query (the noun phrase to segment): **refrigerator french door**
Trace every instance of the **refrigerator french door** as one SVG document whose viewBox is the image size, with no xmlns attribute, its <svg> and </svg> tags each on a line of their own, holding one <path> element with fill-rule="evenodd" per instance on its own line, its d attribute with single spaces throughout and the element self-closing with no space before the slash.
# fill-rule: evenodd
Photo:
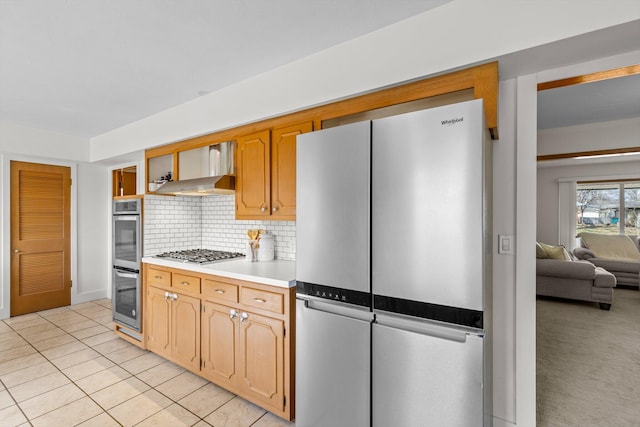
<svg viewBox="0 0 640 427">
<path fill-rule="evenodd" d="M 364 122 L 300 136 L 297 141 L 297 170 L 296 353 L 296 427 L 322 427 L 331 426 L 370 427 L 370 357 L 371 335 L 370 252 L 370 123 Z"/>
<path fill-rule="evenodd" d="M 372 338 L 372 378 L 373 426 L 406 426 L 427 425 L 455 427 L 483 426 L 491 423 L 490 342 L 487 334 L 490 324 L 490 185 L 490 142 L 483 137 L 484 120 L 481 101 L 472 101 L 376 120 L 372 124 L 372 288 L 375 319 Z"/>
</svg>

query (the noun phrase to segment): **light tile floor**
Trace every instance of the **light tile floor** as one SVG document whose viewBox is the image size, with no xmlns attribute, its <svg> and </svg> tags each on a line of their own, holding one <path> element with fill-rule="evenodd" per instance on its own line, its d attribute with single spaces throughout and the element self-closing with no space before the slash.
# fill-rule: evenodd
<svg viewBox="0 0 640 427">
<path fill-rule="evenodd" d="M 47 426 L 140 426 L 291 427 L 296 426 L 152 353 L 140 349 L 115 335 L 111 318 L 111 300 L 104 299 L 95 301 L 16 317 L 0 321 L 0 426 Z"/>
</svg>

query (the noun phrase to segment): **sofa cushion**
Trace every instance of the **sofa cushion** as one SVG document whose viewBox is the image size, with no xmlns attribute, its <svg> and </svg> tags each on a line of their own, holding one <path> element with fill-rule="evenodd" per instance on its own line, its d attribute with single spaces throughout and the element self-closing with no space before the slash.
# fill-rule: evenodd
<svg viewBox="0 0 640 427">
<path fill-rule="evenodd" d="M 592 263 L 585 261 L 581 261 L 563 262 L 559 260 L 551 259 L 536 259 L 536 274 L 539 276 L 546 276 L 590 280 L 594 278 L 596 273 L 596 268 Z"/>
<path fill-rule="evenodd" d="M 583 241 L 585 246 L 591 250 L 598 258 L 632 261 L 640 261 L 640 251 L 636 245 L 630 237 L 625 235 L 605 235 L 594 233 L 582 232 L 577 234 Z"/>
</svg>

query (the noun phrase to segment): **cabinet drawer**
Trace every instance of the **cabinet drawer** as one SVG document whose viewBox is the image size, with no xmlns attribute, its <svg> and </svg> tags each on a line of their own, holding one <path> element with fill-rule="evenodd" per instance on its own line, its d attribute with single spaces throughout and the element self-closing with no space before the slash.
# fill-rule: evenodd
<svg viewBox="0 0 640 427">
<path fill-rule="evenodd" d="M 172 282 L 171 286 L 177 290 L 190 293 L 199 294 L 200 292 L 201 279 L 198 277 L 189 276 L 176 273 L 174 273 L 172 277 Z"/>
<path fill-rule="evenodd" d="M 238 286 L 233 284 L 217 281 L 205 279 L 203 284 L 202 293 L 211 298 L 229 302 L 238 303 Z"/>
<path fill-rule="evenodd" d="M 265 291 L 246 287 L 241 288 L 241 303 L 245 305 L 270 311 L 276 313 L 283 313 L 284 307 L 284 298 L 282 294 Z"/>
<path fill-rule="evenodd" d="M 146 278 L 147 283 L 157 285 L 164 286 L 168 287 L 171 286 L 171 272 L 149 268 L 147 270 L 148 275 L 147 280 Z"/>
</svg>

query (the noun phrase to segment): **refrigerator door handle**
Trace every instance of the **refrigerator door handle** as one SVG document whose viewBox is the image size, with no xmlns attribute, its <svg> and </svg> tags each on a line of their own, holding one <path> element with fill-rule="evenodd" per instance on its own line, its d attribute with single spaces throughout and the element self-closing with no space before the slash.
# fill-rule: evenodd
<svg viewBox="0 0 640 427">
<path fill-rule="evenodd" d="M 375 324 L 392 328 L 410 331 L 416 333 L 457 342 L 465 343 L 469 335 L 477 336 L 482 338 L 484 334 L 474 332 L 453 326 L 443 326 L 432 323 L 428 321 L 408 319 L 401 317 L 377 312 L 375 318 Z"/>
<path fill-rule="evenodd" d="M 369 322 L 373 321 L 373 314 L 368 308 L 360 307 L 336 301 L 328 300 L 307 295 L 298 294 L 297 299 L 304 301 L 305 308 L 337 315 L 341 316 Z"/>
</svg>

